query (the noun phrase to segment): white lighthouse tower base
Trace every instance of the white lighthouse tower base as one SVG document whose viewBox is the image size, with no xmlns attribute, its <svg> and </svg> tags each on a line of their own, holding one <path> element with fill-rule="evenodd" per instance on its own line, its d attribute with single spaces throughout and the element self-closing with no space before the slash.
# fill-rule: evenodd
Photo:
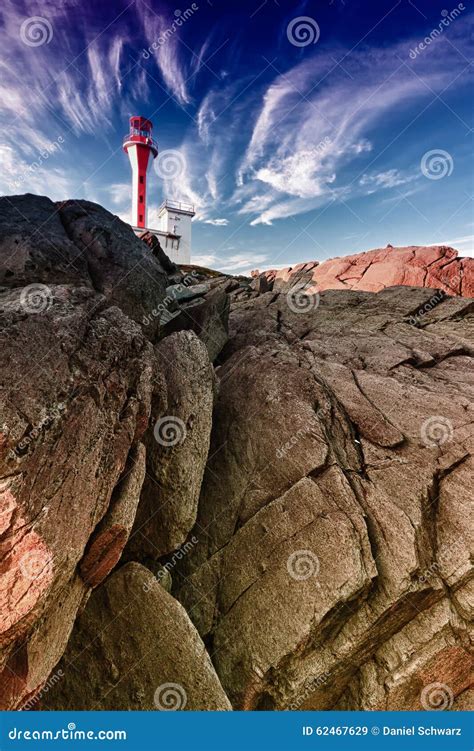
<svg viewBox="0 0 474 751">
<path fill-rule="evenodd" d="M 175 201 L 165 200 L 160 207 L 158 216 L 159 220 L 159 228 L 132 226 L 135 233 L 139 236 L 145 231 L 150 232 L 158 238 L 162 248 L 171 261 L 179 265 L 189 265 L 191 261 L 191 241 L 192 219 L 196 213 L 192 205 Z"/>
<path fill-rule="evenodd" d="M 160 230 L 169 236 L 179 238 L 179 241 L 173 252 L 173 258 L 170 254 L 170 259 L 179 264 L 189 264 L 191 257 L 191 241 L 192 219 L 195 214 L 194 207 L 190 204 L 169 200 L 165 200 L 161 206 L 158 214 L 160 225 Z"/>
</svg>

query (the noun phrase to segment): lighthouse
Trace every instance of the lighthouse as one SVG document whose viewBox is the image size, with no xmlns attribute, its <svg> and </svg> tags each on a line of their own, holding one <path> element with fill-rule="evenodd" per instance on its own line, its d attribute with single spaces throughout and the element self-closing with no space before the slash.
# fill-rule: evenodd
<svg viewBox="0 0 474 751">
<path fill-rule="evenodd" d="M 132 169 L 132 225 L 137 228 L 147 228 L 147 205 L 146 201 L 147 171 L 152 161 L 158 155 L 158 149 L 152 137 L 152 124 L 150 120 L 140 116 L 132 116 L 130 120 L 130 129 L 123 142 L 123 149 L 128 155 Z"/>
<path fill-rule="evenodd" d="M 165 199 L 158 210 L 158 222 L 160 226 L 156 228 L 149 228 L 147 220 L 147 172 L 152 162 L 158 155 L 158 148 L 152 136 L 153 125 L 151 121 L 141 116 L 131 116 L 130 121 L 130 129 L 123 142 L 123 149 L 128 154 L 132 169 L 132 216 L 131 223 L 136 235 L 142 236 L 144 231 L 155 235 L 160 242 L 162 248 L 171 260 L 178 264 L 189 264 L 191 257 L 191 225 L 195 212 L 194 205 L 180 201 Z M 166 155 L 164 150 L 162 157 Z"/>
</svg>

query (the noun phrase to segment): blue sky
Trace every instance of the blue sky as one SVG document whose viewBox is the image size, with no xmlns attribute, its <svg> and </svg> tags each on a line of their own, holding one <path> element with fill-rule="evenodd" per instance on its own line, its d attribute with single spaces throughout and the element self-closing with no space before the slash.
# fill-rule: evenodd
<svg viewBox="0 0 474 751">
<path fill-rule="evenodd" d="M 192 201 L 198 210 L 193 229 L 193 261 L 225 270 L 243 272 L 347 254 L 387 245 L 450 244 L 465 255 L 473 255 L 472 164 L 473 107 L 471 50 L 474 10 L 471 2 L 405 0 L 293 2 L 282 0 L 203 0 L 168 3 L 149 0 L 91 2 L 87 0 L 2 0 L 0 15 L 0 117 L 2 127 L 0 193 L 35 192 L 54 198 L 84 197 L 100 203 L 127 220 L 130 207 L 130 167 L 121 147 L 130 114 L 142 114 L 152 119 L 161 154 L 149 179 L 150 225 L 164 196 Z"/>
</svg>

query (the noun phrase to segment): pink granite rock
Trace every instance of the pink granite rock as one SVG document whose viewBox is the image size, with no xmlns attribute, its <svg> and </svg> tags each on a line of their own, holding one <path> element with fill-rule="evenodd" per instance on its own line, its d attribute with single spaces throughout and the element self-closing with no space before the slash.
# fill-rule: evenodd
<svg viewBox="0 0 474 751">
<path fill-rule="evenodd" d="M 304 276 L 304 281 L 316 283 L 319 291 L 330 289 L 352 289 L 376 292 L 391 286 L 414 286 L 441 289 L 449 295 L 474 297 L 474 258 L 460 258 L 457 251 L 447 246 L 419 246 L 389 247 L 312 263 L 300 264 L 280 270 L 268 270 L 261 273 L 269 282 L 273 281 L 275 290 L 280 292 L 283 284 L 298 281 Z"/>
</svg>

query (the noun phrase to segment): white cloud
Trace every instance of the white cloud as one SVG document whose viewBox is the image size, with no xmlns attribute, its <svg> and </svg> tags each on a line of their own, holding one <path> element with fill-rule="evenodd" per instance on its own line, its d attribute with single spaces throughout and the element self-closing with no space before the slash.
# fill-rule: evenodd
<svg viewBox="0 0 474 751">
<path fill-rule="evenodd" d="M 319 177 L 318 170 L 320 159 L 312 150 L 302 150 L 279 161 L 275 160 L 265 167 L 258 169 L 255 173 L 255 179 L 266 183 L 280 192 L 296 196 L 301 198 L 316 197 L 321 195 L 327 191 L 327 185 L 334 182 L 335 174 L 327 175 L 323 178 Z"/>
<path fill-rule="evenodd" d="M 218 218 L 212 219 L 213 218 L 204 220 L 204 224 L 209 224 L 215 226 L 226 226 L 229 224 L 229 220 L 225 218 Z"/>
<path fill-rule="evenodd" d="M 382 160 L 383 146 L 376 140 L 393 114 L 399 117 L 407 106 L 416 103 L 418 112 L 433 95 L 426 86 L 436 92 L 466 82 L 467 73 L 459 75 L 465 63 L 452 44 L 465 54 L 467 18 L 462 17 L 437 44 L 437 54 L 420 55 L 414 62 L 408 58 L 413 41 L 381 48 L 359 47 L 342 61 L 350 77 L 333 61 L 342 57 L 344 50 L 307 49 L 297 65 L 267 82 L 266 76 L 241 78 L 221 73 L 219 80 L 211 76 L 212 86 L 195 113 L 196 127 L 190 126 L 181 148 L 187 168 L 170 184 L 150 173 L 150 195 L 158 185 L 165 196 L 192 202 L 196 207 L 196 218 L 212 226 L 226 226 L 235 211 L 253 226 L 304 213 L 335 200 L 385 191 L 385 200 L 401 197 L 396 189 L 408 182 L 409 194 L 420 185 L 401 153 L 399 169 L 389 169 Z M 126 118 L 139 102 L 146 102 L 151 85 L 154 89 L 163 80 L 163 101 L 168 90 L 182 107 L 192 103 L 191 88 L 208 52 L 210 37 L 197 43 L 194 57 L 179 42 L 180 33 L 173 34 L 146 59 L 128 46 L 138 38 L 137 20 L 151 46 L 173 20 L 173 16 L 153 12 L 147 0 L 136 0 L 129 14 L 136 13 L 135 26 L 116 23 L 111 31 L 93 40 L 86 20 L 71 33 L 71 6 L 80 6 L 79 0 L 35 0 L 35 8 L 52 22 L 55 42 L 32 51 L 21 42 L 18 31 L 24 16 L 21 2 L 4 0 L 0 13 L 4 44 L 0 52 L 0 122 L 3 126 L 3 169 L 1 180 L 5 191 L 19 167 L 26 170 L 42 148 L 62 134 L 68 139 L 65 165 L 73 165 L 70 174 L 59 159 L 28 175 L 22 189 L 61 196 L 76 194 L 82 170 L 90 170 L 91 178 L 86 190 L 90 198 L 97 191 L 120 210 L 127 211 L 130 186 L 127 182 L 101 186 L 95 174 L 99 165 L 76 159 L 74 134 L 103 138 L 118 111 Z M 150 224 L 157 225 L 157 215 L 150 201 Z M 177 147 L 160 143 L 161 149 Z"/>
<path fill-rule="evenodd" d="M 112 203 L 116 206 L 123 206 L 123 204 L 131 202 L 131 183 L 129 182 L 127 183 L 116 183 L 111 185 L 109 189 L 110 196 Z"/>
<path fill-rule="evenodd" d="M 359 179 L 359 185 L 367 188 L 369 193 L 374 192 L 381 188 L 385 188 L 389 189 L 412 182 L 417 179 L 419 179 L 421 174 L 419 169 L 414 172 L 404 172 L 395 168 L 377 173 L 365 174 Z"/>
<path fill-rule="evenodd" d="M 232 256 L 223 257 L 211 252 L 211 253 L 193 256 L 193 263 L 227 273 L 236 273 L 244 275 L 251 270 L 268 261 L 268 256 L 264 254 L 252 253 L 250 252 L 233 254 Z"/>
<path fill-rule="evenodd" d="M 51 154 L 45 159 L 39 156 L 35 161 L 28 162 L 20 157 L 9 144 L 2 144 L 0 148 L 0 160 L 2 167 L 0 178 L 0 193 L 6 195 L 13 195 L 31 192 L 41 195 L 47 195 L 53 200 L 61 200 L 77 193 L 76 186 L 68 171 L 62 168 L 56 152 Z"/>
<path fill-rule="evenodd" d="M 285 194 L 313 200 L 309 204 L 294 202 L 295 210 L 307 210 L 320 204 L 323 198 L 332 198 L 337 176 L 343 168 L 372 148 L 366 134 L 385 113 L 411 98 L 425 96 L 427 91 L 422 82 L 405 69 L 393 74 L 397 66 L 396 49 L 354 53 L 345 62 L 353 80 L 338 71 L 334 72 L 327 85 L 314 86 L 314 80 L 319 76 L 313 59 L 306 60 L 293 70 L 278 79 L 268 90 L 240 171 L 241 179 L 265 182 L 272 190 L 273 204 L 251 223 L 267 223 L 274 218 L 285 216 L 290 208 L 287 201 L 281 201 Z M 399 184 L 396 173 L 389 172 L 373 179 L 374 188 Z M 439 87 L 451 74 L 426 74 L 433 88 Z"/>
</svg>

